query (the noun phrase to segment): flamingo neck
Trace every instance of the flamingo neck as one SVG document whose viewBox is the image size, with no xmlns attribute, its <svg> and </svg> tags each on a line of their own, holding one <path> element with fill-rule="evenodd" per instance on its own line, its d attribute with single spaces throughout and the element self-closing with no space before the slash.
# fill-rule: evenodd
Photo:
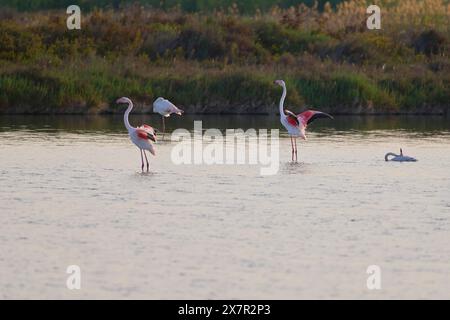
<svg viewBox="0 0 450 320">
<path fill-rule="evenodd" d="M 279 107 L 280 117 L 284 117 L 285 116 L 284 111 L 284 102 L 287 94 L 287 90 L 285 85 L 283 83 L 283 93 L 279 103 Z"/>
<path fill-rule="evenodd" d="M 399 157 L 399 155 L 398 155 L 390 152 L 386 154 L 385 157 L 385 161 L 389 161 L 389 157 L 391 156 L 395 158 L 395 157 Z"/>
<path fill-rule="evenodd" d="M 128 107 L 124 114 L 124 122 L 125 126 L 129 132 L 131 130 L 134 128 L 130 125 L 129 120 L 129 115 L 131 111 L 133 108 L 133 104 L 130 100 L 128 103 Z"/>
</svg>

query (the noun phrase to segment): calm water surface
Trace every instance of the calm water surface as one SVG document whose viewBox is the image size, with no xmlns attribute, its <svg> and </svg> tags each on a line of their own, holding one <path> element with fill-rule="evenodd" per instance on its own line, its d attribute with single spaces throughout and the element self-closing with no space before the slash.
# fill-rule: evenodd
<svg viewBox="0 0 450 320">
<path fill-rule="evenodd" d="M 159 142 L 156 157 L 151 158 L 151 173 L 141 175 L 139 151 L 129 142 L 121 117 L 85 117 L 69 116 L 49 117 L 1 116 L 0 122 L 0 298 L 160 298 L 222 299 L 237 298 L 299 299 L 306 298 L 450 298 L 450 119 L 428 117 L 343 117 L 311 124 L 308 142 L 299 143 L 299 164 L 290 164 L 290 139 L 283 135 L 280 144 L 280 172 L 272 176 L 259 176 L 259 166 L 215 166 L 173 165 L 170 158 L 172 142 Z M 278 118 L 263 116 L 188 116 L 167 120 L 168 131 L 179 127 L 192 129 L 194 120 L 203 120 L 203 128 L 279 128 Z M 73 264 L 80 265 L 82 274 L 82 290 L 66 289 L 66 267 Z M 366 286 L 368 265 L 379 265 L 382 271 L 382 290 L 370 292 Z M 419 158 L 417 163 L 385 163 L 384 154 L 390 151 L 397 152 L 401 146 L 406 154 Z M 135 124 L 145 122 L 159 126 L 160 118 L 137 116 L 130 120 Z"/>
</svg>

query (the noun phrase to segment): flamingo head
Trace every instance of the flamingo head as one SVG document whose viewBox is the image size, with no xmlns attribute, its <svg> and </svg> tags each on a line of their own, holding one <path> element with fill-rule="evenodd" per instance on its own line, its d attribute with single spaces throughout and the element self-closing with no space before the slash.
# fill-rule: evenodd
<svg viewBox="0 0 450 320">
<path fill-rule="evenodd" d="M 153 140 L 155 143 L 157 140 L 157 133 L 160 131 L 154 128 L 153 129 L 153 136 L 152 134 L 153 138 L 154 139 L 150 139 Z"/>
<path fill-rule="evenodd" d="M 131 102 L 132 101 L 128 98 L 126 97 L 122 97 L 120 98 L 115 102 L 118 104 L 127 104 Z"/>
<path fill-rule="evenodd" d="M 276 80 L 275 79 L 274 84 L 281 86 L 285 86 L 285 84 L 284 80 Z"/>
<path fill-rule="evenodd" d="M 152 133 L 154 134 L 150 134 L 149 133 L 148 138 L 154 142 L 157 142 L 156 132 Z"/>
<path fill-rule="evenodd" d="M 185 112 L 177 107 L 175 107 L 176 109 L 174 113 L 180 116 Z"/>
</svg>

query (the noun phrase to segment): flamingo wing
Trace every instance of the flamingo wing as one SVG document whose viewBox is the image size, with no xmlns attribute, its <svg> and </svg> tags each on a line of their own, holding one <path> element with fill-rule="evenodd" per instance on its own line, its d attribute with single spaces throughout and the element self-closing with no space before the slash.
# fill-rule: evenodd
<svg viewBox="0 0 450 320">
<path fill-rule="evenodd" d="M 307 110 L 297 115 L 297 119 L 302 122 L 305 126 L 317 119 L 324 118 L 334 119 L 332 116 L 326 113 L 318 111 L 312 110 Z"/>
<path fill-rule="evenodd" d="M 156 140 L 156 130 L 152 127 L 148 125 L 144 124 L 137 128 L 137 136 L 142 139 L 149 139 L 155 142 Z"/>
<path fill-rule="evenodd" d="M 296 115 L 292 112 L 286 109 L 284 111 L 287 118 L 288 123 L 294 126 L 299 126 L 300 124 L 299 120 Z"/>
</svg>

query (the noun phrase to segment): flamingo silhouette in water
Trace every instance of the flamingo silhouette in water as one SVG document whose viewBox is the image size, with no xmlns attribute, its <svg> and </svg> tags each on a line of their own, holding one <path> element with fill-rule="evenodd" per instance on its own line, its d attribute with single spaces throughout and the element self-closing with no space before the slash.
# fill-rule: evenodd
<svg viewBox="0 0 450 320">
<path fill-rule="evenodd" d="M 153 106 L 153 112 L 158 113 L 162 116 L 163 140 L 164 139 L 165 129 L 165 117 L 169 117 L 172 113 L 174 113 L 178 115 L 182 115 L 183 111 L 181 110 L 168 100 L 161 97 L 159 97 L 154 101 Z"/>
<path fill-rule="evenodd" d="M 331 115 L 323 112 L 311 110 L 307 110 L 297 115 L 292 112 L 288 110 L 284 109 L 284 102 L 286 97 L 287 91 L 285 82 L 282 80 L 276 80 L 274 83 L 282 87 L 283 89 L 283 93 L 279 104 L 280 120 L 283 126 L 286 128 L 291 139 L 292 155 L 292 161 L 294 161 L 294 154 L 295 156 L 295 161 L 297 161 L 297 136 L 307 141 L 306 136 L 306 129 L 309 124 L 315 120 L 321 118 L 327 118 L 334 119 Z"/>
<path fill-rule="evenodd" d="M 412 157 L 403 155 L 403 152 L 401 148 L 400 150 L 400 155 L 395 154 L 390 152 L 385 155 L 385 159 L 386 163 L 387 161 L 406 162 L 415 162 L 418 160 Z M 388 158 L 391 157 L 393 158 Z"/>
<path fill-rule="evenodd" d="M 151 154 L 155 156 L 155 149 L 152 142 L 156 142 L 156 130 L 148 125 L 144 124 L 136 128 L 132 127 L 129 122 L 129 114 L 133 108 L 133 104 L 131 100 L 126 97 L 122 97 L 115 102 L 118 104 L 128 104 L 128 107 L 124 114 L 124 122 L 125 126 L 128 131 L 129 136 L 132 142 L 140 149 L 141 157 L 141 168 L 144 172 L 144 155 L 146 161 L 147 169 L 147 173 L 149 170 L 149 162 L 145 150 L 149 151 Z"/>
</svg>

